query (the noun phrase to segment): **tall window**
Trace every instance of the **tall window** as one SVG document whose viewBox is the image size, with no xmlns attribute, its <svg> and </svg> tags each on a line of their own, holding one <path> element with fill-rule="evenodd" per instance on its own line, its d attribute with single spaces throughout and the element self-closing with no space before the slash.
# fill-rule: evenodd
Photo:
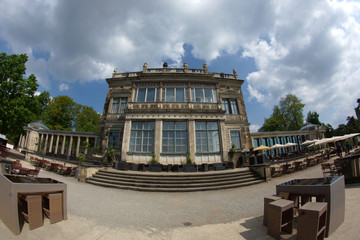
<svg viewBox="0 0 360 240">
<path fill-rule="evenodd" d="M 185 122 L 163 122 L 163 135 L 162 148 L 162 152 L 167 153 L 186 153 L 187 151 L 187 123 Z"/>
<path fill-rule="evenodd" d="M 238 131 L 232 130 L 231 132 L 230 130 L 231 146 L 234 145 L 236 149 L 240 149 L 241 147 L 240 131 Z"/>
<path fill-rule="evenodd" d="M 196 122 L 196 151 L 200 153 L 212 153 L 219 152 L 220 150 L 220 145 L 218 127 L 218 123 L 216 122 Z"/>
<path fill-rule="evenodd" d="M 162 93 L 162 101 L 165 102 L 188 102 L 188 89 L 187 84 L 163 84 Z"/>
<path fill-rule="evenodd" d="M 159 84 L 138 84 L 140 85 L 136 85 L 133 98 L 133 102 L 157 102 L 159 99 Z"/>
<path fill-rule="evenodd" d="M 120 131 L 118 130 L 111 130 L 109 131 L 108 140 L 108 147 L 113 147 L 115 149 L 119 149 L 119 145 Z"/>
<path fill-rule="evenodd" d="M 191 88 L 191 98 L 192 102 L 199 102 L 212 103 L 216 103 L 217 101 L 217 96 L 215 86 L 211 85 L 192 85 Z"/>
<path fill-rule="evenodd" d="M 130 152 L 152 153 L 154 149 L 154 122 L 132 122 L 130 141 Z"/>
<path fill-rule="evenodd" d="M 115 113 L 114 114 L 118 112 L 119 104 L 119 98 L 113 98 L 112 108 L 111 109 L 111 113 Z"/>
<path fill-rule="evenodd" d="M 237 104 L 237 100 L 235 99 L 222 99 L 223 105 L 223 110 L 225 110 L 225 113 L 228 114 L 239 114 L 238 106 Z"/>
<path fill-rule="evenodd" d="M 124 113 L 125 110 L 127 106 L 127 98 L 125 97 L 123 98 L 121 98 L 120 103 L 120 113 Z"/>
</svg>

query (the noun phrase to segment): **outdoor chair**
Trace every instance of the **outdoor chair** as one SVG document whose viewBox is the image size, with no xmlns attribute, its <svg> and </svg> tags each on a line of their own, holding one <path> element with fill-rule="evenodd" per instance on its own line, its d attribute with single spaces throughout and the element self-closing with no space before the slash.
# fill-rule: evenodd
<svg viewBox="0 0 360 240">
<path fill-rule="evenodd" d="M 28 176 L 33 176 L 34 177 L 38 176 L 38 175 L 40 171 L 40 167 L 36 167 L 35 169 L 30 169 L 29 173 L 28 171 Z"/>
<path fill-rule="evenodd" d="M 283 172 L 282 167 L 282 166 L 278 167 L 272 167 L 270 168 L 271 172 L 271 177 L 276 177 L 281 176 Z"/>
<path fill-rule="evenodd" d="M 321 166 L 324 177 L 326 177 L 327 173 L 328 174 L 331 176 L 332 176 L 336 173 L 335 172 L 331 166 L 331 164 L 329 163 L 321 163 Z"/>
<path fill-rule="evenodd" d="M 62 193 L 50 193 L 52 194 L 48 194 L 43 197 L 43 210 L 46 216 L 50 219 L 50 223 L 52 224 L 63 220 L 63 198 Z"/>
</svg>

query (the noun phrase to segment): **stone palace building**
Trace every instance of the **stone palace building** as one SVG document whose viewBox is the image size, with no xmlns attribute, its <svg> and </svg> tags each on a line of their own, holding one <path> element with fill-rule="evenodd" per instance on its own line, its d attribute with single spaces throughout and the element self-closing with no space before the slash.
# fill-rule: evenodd
<svg viewBox="0 0 360 240">
<path fill-rule="evenodd" d="M 230 148 L 234 145 L 236 149 L 248 150 L 252 147 L 247 116 L 241 88 L 244 81 L 238 78 L 235 70 L 230 74 L 208 72 L 207 64 L 203 64 L 203 69 L 189 69 L 185 62 L 182 68 L 169 68 L 165 62 L 162 68 L 151 68 L 145 63 L 143 67 L 143 71 L 120 73 L 115 69 L 112 78 L 107 79 L 109 87 L 103 110 L 99 140 L 103 150 L 112 146 L 119 155 L 120 159 L 124 161 L 145 163 L 151 160 L 154 153 L 156 158 L 160 163 L 167 164 L 181 163 L 185 161 L 188 154 L 195 163 L 207 163 L 227 161 Z"/>
</svg>

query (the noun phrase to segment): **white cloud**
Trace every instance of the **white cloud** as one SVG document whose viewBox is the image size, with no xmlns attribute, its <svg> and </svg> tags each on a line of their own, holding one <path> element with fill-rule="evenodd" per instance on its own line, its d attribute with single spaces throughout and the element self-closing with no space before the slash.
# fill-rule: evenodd
<svg viewBox="0 0 360 240">
<path fill-rule="evenodd" d="M 59 90 L 62 91 L 68 91 L 69 89 L 69 85 L 63 83 L 59 85 Z"/>
<path fill-rule="evenodd" d="M 109 77 L 116 66 L 121 71 L 139 70 L 144 62 L 148 62 L 151 67 L 159 67 L 166 58 L 174 62 L 173 66 L 180 66 L 184 55 L 183 44 L 192 44 L 192 55 L 209 63 L 215 59 L 221 59 L 223 54 L 242 54 L 243 58 L 253 58 L 258 70 L 247 75 L 248 91 L 253 99 L 271 108 L 282 97 L 290 92 L 301 98 L 309 110 L 316 111 L 332 124 L 343 122 L 347 115 L 353 114 L 353 104 L 360 95 L 360 88 L 358 83 L 360 62 L 360 3 L 356 1 L 239 1 L 235 0 L 221 1 L 195 1 L 189 0 L 173 1 L 157 0 L 120 1 L 112 0 L 102 2 L 93 0 L 59 1 L 3 0 L 0 4 L 0 9 L 6 9 L 0 16 L 0 38 L 7 42 L 14 53 L 24 52 L 29 53 L 28 72 L 35 73 L 42 87 L 49 89 L 52 81 L 68 82 L 81 81 L 92 81 Z M 47 54 L 47 58 L 36 56 L 39 51 Z"/>
<path fill-rule="evenodd" d="M 255 133 L 259 131 L 257 130 L 259 130 L 261 126 L 255 124 L 251 124 L 250 127 L 250 131 L 251 133 Z"/>
</svg>

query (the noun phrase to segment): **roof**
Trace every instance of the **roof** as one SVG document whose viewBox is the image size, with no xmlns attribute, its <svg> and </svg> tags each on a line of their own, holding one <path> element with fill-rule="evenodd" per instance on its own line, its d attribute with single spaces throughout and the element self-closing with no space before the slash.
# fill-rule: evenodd
<svg viewBox="0 0 360 240">
<path fill-rule="evenodd" d="M 36 122 L 30 123 L 29 122 L 28 127 L 36 129 L 39 129 L 50 130 L 41 120 Z"/>
<path fill-rule="evenodd" d="M 317 129 L 321 126 L 320 125 L 309 123 L 305 124 L 299 131 L 302 131 L 313 130 Z"/>
</svg>

